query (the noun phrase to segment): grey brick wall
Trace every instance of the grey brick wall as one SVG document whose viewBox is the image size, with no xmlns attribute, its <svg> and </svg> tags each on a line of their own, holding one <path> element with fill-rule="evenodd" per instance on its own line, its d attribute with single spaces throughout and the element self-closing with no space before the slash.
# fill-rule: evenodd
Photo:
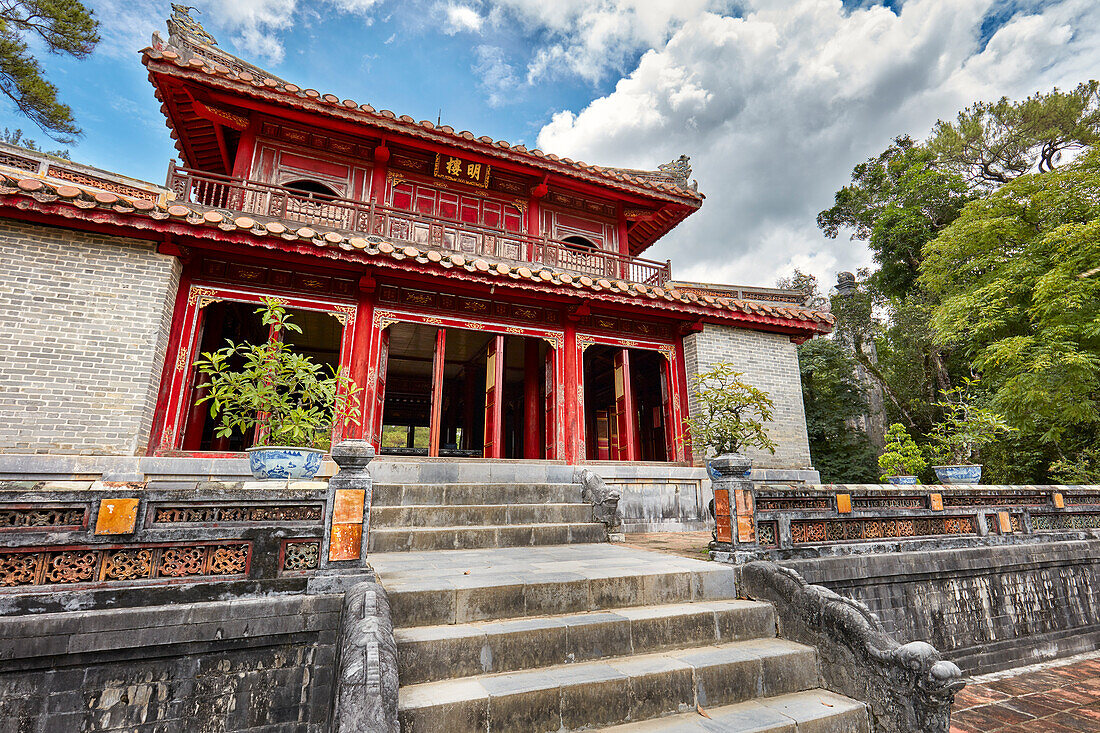
<svg viewBox="0 0 1100 733">
<path fill-rule="evenodd" d="M 152 243 L 0 219 L 0 453 L 143 454 L 148 440 L 180 271 L 178 259 L 157 254 Z"/>
<path fill-rule="evenodd" d="M 693 375 L 711 368 L 714 364 L 725 361 L 744 373 L 743 381 L 767 392 L 774 403 L 773 420 L 768 426 L 769 435 L 777 444 L 776 454 L 755 450 L 747 451 L 755 467 L 800 469 L 811 467 L 797 353 L 797 348 L 786 335 L 762 332 L 722 325 L 705 324 L 702 332 L 689 334 L 684 340 L 686 367 L 689 382 Z M 689 410 L 694 414 L 700 407 L 689 391 Z M 695 460 L 703 460 L 700 451 L 696 448 Z"/>
</svg>

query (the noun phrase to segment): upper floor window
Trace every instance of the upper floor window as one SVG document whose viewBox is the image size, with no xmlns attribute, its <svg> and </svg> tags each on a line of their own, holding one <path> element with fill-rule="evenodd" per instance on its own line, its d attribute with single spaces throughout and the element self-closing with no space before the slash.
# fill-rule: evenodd
<svg viewBox="0 0 1100 733">
<path fill-rule="evenodd" d="M 315 198 L 323 200 L 337 198 L 339 194 L 330 187 L 316 181 L 305 179 L 294 181 L 284 184 L 285 188 L 291 189 L 309 198 Z"/>
<path fill-rule="evenodd" d="M 579 251 L 588 252 L 599 249 L 595 243 L 584 237 L 577 235 L 563 237 L 562 242 L 571 248 Z"/>
</svg>

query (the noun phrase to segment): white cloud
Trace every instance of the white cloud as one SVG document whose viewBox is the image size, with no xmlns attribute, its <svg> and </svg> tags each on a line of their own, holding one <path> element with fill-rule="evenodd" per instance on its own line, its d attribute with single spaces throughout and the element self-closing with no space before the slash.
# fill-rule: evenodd
<svg viewBox="0 0 1100 733">
<path fill-rule="evenodd" d="M 751 0 L 741 19 L 700 12 L 685 21 L 665 43 L 645 53 L 634 71 L 617 83 L 615 90 L 578 112 L 557 113 L 538 135 L 539 148 L 595 163 L 650 168 L 688 152 L 702 191 L 709 196 L 702 209 L 648 253 L 658 260 L 673 257 L 676 277 L 767 285 L 796 266 L 813 271 L 828 287 L 836 271 L 869 264 L 869 253 L 860 242 L 826 240 L 815 227 L 816 213 L 832 204 L 832 194 L 847 182 L 853 165 L 881 151 L 900 132 L 924 138 L 936 118 L 946 118 L 976 99 L 1017 98 L 1058 85 L 1067 88 L 1096 74 L 1100 64 L 1100 5 L 1090 0 L 1062 0 L 1030 15 L 1015 15 L 979 50 L 980 24 L 995 0 L 908 0 L 898 15 L 880 6 L 845 11 L 839 0 Z"/>
<path fill-rule="evenodd" d="M 725 0 L 492 0 L 491 16 L 498 24 L 513 18 L 527 28 L 548 34 L 550 40 L 535 51 L 528 67 L 528 81 L 533 83 L 543 79 L 570 74 L 595 82 L 606 77 L 610 71 L 623 71 L 623 64 L 640 50 L 664 45 L 673 31 L 685 22 L 708 10 L 720 9 L 731 4 Z"/>
<path fill-rule="evenodd" d="M 479 33 L 484 20 L 478 12 L 472 7 L 465 5 L 451 3 L 441 8 L 445 17 L 444 32 L 451 36 L 461 32 L 468 32 Z"/>
<path fill-rule="evenodd" d="M 472 68 L 480 86 L 486 91 L 489 105 L 493 107 L 499 107 L 508 102 L 520 86 L 520 81 L 517 77 L 512 66 L 507 63 L 502 48 L 480 44 L 475 50 L 477 61 Z"/>
</svg>

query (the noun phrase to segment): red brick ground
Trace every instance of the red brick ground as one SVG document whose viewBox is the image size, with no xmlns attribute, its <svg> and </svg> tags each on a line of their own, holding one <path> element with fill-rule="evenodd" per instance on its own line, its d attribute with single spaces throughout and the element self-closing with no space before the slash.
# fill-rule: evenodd
<svg viewBox="0 0 1100 733">
<path fill-rule="evenodd" d="M 976 678 L 957 696 L 952 713 L 951 733 L 1033 733 L 1100 732 L 1100 653 L 1092 653 L 1057 663 L 1028 668 L 1017 675 L 1011 672 Z"/>
</svg>

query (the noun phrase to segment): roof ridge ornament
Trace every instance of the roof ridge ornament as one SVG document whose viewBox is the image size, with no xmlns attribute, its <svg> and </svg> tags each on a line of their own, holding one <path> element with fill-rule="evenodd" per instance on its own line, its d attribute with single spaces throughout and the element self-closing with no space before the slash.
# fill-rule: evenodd
<svg viewBox="0 0 1100 733">
<path fill-rule="evenodd" d="M 658 166 L 658 170 L 673 178 L 684 187 L 688 187 L 692 171 L 689 156 L 682 154 L 676 159 L 668 163 L 662 164 Z M 690 183 L 693 190 L 697 190 L 698 183 L 694 181 Z"/>
<path fill-rule="evenodd" d="M 196 7 L 171 3 L 172 15 L 167 21 L 170 40 L 177 36 L 189 36 L 194 40 L 205 45 L 216 46 L 218 42 L 203 27 L 198 21 L 191 17 L 191 10 L 201 13 Z"/>
</svg>

